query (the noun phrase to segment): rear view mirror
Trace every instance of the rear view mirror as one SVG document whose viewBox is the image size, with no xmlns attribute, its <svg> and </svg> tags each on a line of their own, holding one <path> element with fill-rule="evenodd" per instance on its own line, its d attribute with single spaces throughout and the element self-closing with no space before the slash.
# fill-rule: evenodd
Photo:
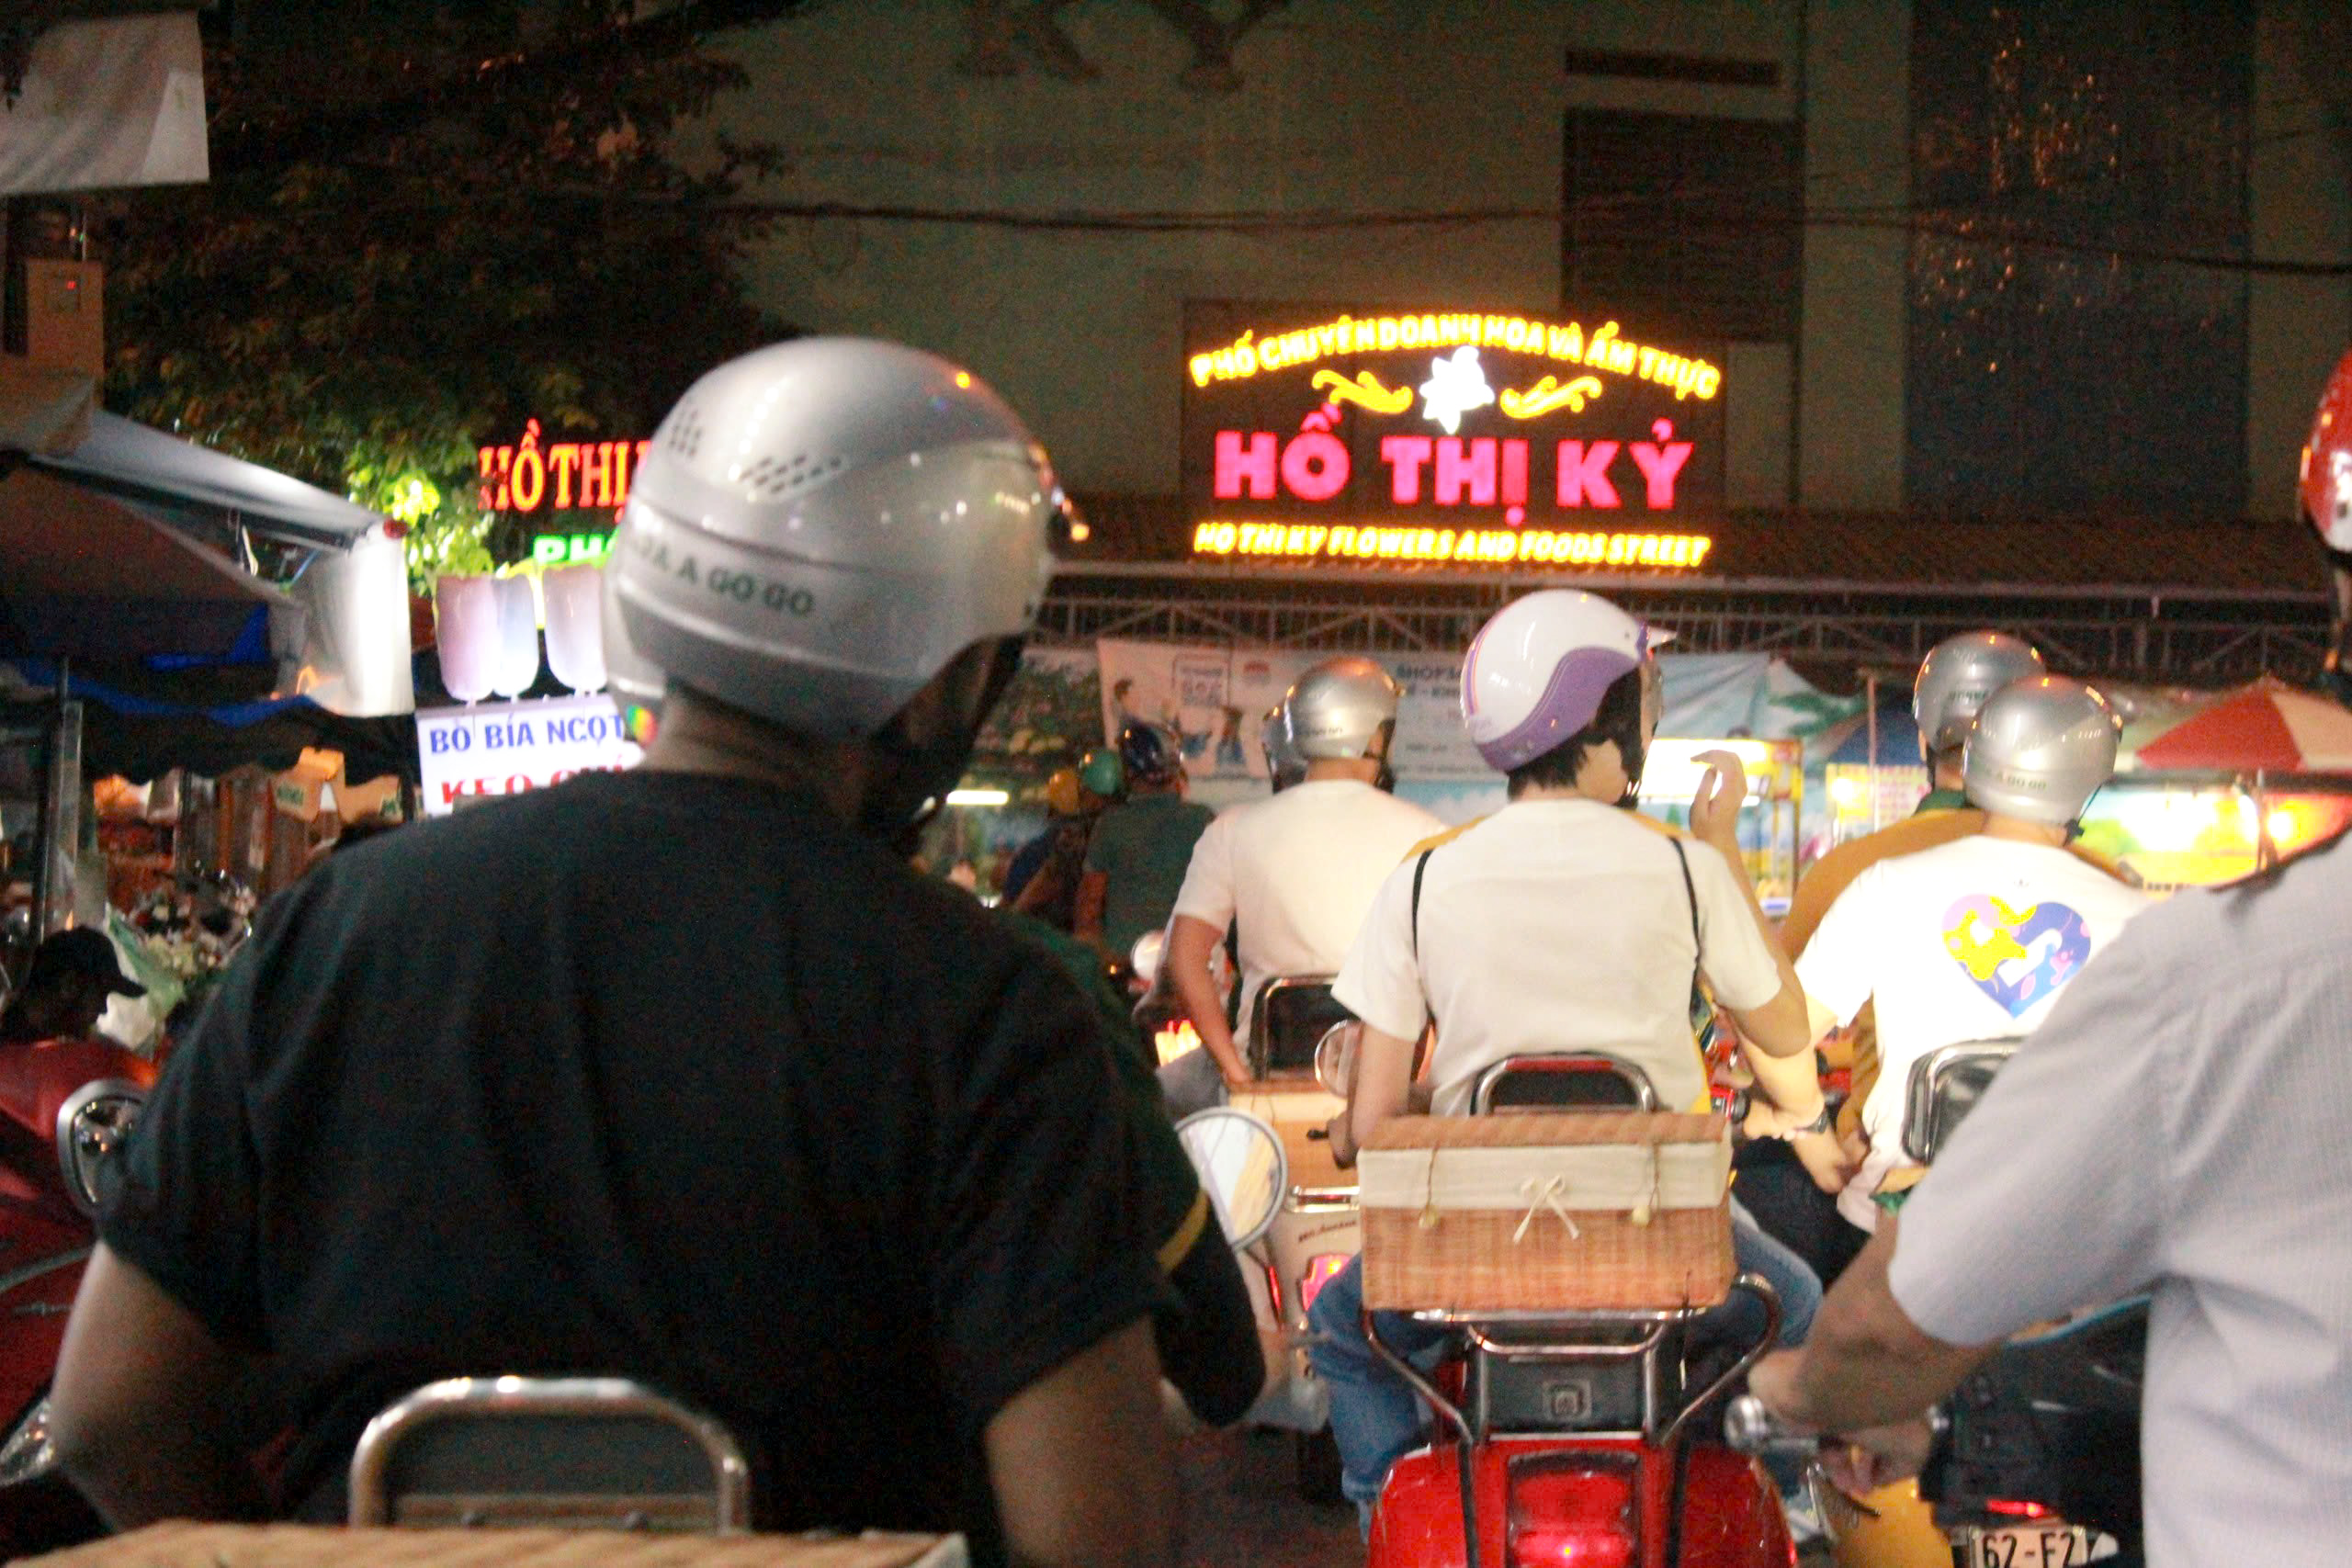
<svg viewBox="0 0 2352 1568">
<path fill-rule="evenodd" d="M 1363 1028 L 1360 1021 L 1349 1020 L 1333 1025 L 1324 1032 L 1314 1052 L 1314 1071 L 1318 1084 L 1329 1093 L 1345 1099 L 1350 1095 L 1357 1049 Z"/>
<path fill-rule="evenodd" d="M 146 1091 L 123 1079 L 99 1079 L 85 1085 L 64 1101 L 59 1111 L 56 1131 L 57 1146 L 66 1191 L 77 1209 L 87 1216 L 96 1217 L 102 1190 L 99 1184 L 103 1167 L 130 1132 L 143 1108 Z"/>
<path fill-rule="evenodd" d="M 1236 1247 L 1252 1245 L 1272 1226 L 1288 1189 L 1287 1157 L 1282 1143 L 1270 1125 L 1245 1111 L 1224 1108 L 1201 1111 L 1178 1123 L 1176 1130 L 1228 1242 Z"/>
</svg>

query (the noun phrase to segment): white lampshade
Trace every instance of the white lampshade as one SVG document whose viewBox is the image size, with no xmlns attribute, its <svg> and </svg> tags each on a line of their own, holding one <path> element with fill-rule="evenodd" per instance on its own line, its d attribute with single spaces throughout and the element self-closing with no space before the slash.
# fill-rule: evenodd
<svg viewBox="0 0 2352 1568">
<path fill-rule="evenodd" d="M 496 580 L 483 575 L 443 574 L 435 581 L 437 636 L 443 686 L 455 699 L 470 705 L 492 694 L 501 651 Z"/>
<path fill-rule="evenodd" d="M 540 669 L 537 601 L 529 577 L 515 575 L 494 580 L 497 603 L 498 654 L 492 684 L 497 693 L 509 698 L 518 696 L 537 682 Z"/>
<path fill-rule="evenodd" d="M 608 680 L 601 620 L 602 568 L 594 564 L 582 564 L 547 570 L 540 580 L 545 610 L 548 662 L 559 680 L 574 692 L 586 693 L 603 688 Z"/>
</svg>

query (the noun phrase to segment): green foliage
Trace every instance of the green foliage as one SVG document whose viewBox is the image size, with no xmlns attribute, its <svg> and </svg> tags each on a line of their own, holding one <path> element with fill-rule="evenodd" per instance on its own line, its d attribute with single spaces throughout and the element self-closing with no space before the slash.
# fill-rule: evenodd
<svg viewBox="0 0 2352 1568">
<path fill-rule="evenodd" d="M 688 382 L 709 365 L 784 333 L 744 301 L 732 265 L 751 230 L 723 206 L 743 173 L 772 162 L 766 151 L 722 145 L 693 171 L 673 161 L 674 132 L 721 92 L 745 85 L 739 70 L 687 41 L 667 51 L 606 47 L 635 17 L 631 0 L 552 0 L 518 24 L 515 7 L 423 0 L 239 6 L 236 34 L 206 42 L 216 163 L 211 184 L 117 197 L 108 287 L 109 404 L 136 417 L 395 512 L 408 511 L 413 578 L 526 557 L 526 530 L 481 510 L 475 447 L 508 439 L 535 415 L 553 438 L 646 434 Z"/>
</svg>

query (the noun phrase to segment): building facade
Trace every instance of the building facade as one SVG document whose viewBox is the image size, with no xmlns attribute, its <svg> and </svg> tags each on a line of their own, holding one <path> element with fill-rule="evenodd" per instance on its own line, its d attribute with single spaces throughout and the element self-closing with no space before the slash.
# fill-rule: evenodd
<svg viewBox="0 0 2352 1568">
<path fill-rule="evenodd" d="M 1838 615 L 1838 595 L 1881 595 L 1876 619 L 1935 629 L 1905 604 L 2024 621 L 2043 589 L 2163 626 L 2166 600 L 2279 644 L 2251 657 L 2293 673 L 2301 629 L 2323 618 L 2315 561 L 2291 521 L 2295 464 L 2319 385 L 2352 334 L 2352 139 L 2335 83 L 2352 66 L 2352 14 L 2324 0 L 2066 0 L 1989 6 L 1975 0 L 1197 0 L 1020 6 L 996 0 L 822 5 L 728 40 L 759 85 L 725 105 L 712 130 L 779 145 L 785 167 L 755 194 L 778 218 L 749 276 L 763 304 L 809 331 L 878 333 L 933 347 L 973 367 L 1026 414 L 1100 524 L 1087 551 L 1096 562 L 1190 561 L 1166 595 L 1257 601 L 1283 581 L 1370 601 L 1444 581 L 1579 579 L 1712 607 L 1727 640 L 1792 634 L 1784 613 Z M 1717 393 L 1667 406 L 1692 453 L 1672 519 L 1641 516 L 1630 457 L 1615 468 L 1623 513 L 1571 521 L 1710 537 L 1706 559 L 1658 569 L 1644 559 L 1375 562 L 1355 578 L 1307 558 L 1238 565 L 1197 547 L 1215 501 L 1198 363 L 1205 322 L 1331 323 L 1335 312 L 1411 321 L 1442 313 L 1616 335 L 1718 373 Z M 1160 592 L 1114 563 L 1080 594 Z M 1902 659 L 1908 645 L 1866 637 L 1826 656 Z M 2208 672 L 2243 672 L 2245 642 Z"/>
</svg>

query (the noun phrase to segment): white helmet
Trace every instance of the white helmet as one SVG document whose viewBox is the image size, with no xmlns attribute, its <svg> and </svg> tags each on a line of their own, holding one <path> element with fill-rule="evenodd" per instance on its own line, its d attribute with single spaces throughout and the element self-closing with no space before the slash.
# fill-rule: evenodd
<svg viewBox="0 0 2352 1568">
<path fill-rule="evenodd" d="M 1581 591 L 1542 590 L 1515 601 L 1492 617 L 1473 639 L 1463 671 L 1462 710 L 1469 735 L 1487 764 L 1507 773 L 1548 752 L 1591 725 L 1611 685 L 1649 660 L 1651 637 L 1647 626 L 1600 597 Z M 1628 773 L 1638 773 L 1639 758 L 1627 754 Z"/>
<path fill-rule="evenodd" d="M 636 649 L 622 621 L 613 586 L 614 571 L 605 570 L 600 593 L 600 614 L 608 690 L 627 722 L 631 708 L 642 709 L 658 719 L 665 689 L 664 674 Z M 616 532 L 614 543 L 617 549 L 624 528 Z"/>
<path fill-rule="evenodd" d="M 762 348 L 700 377 L 661 423 L 639 468 L 606 571 L 628 641 L 670 679 L 797 733 L 835 741 L 876 737 L 918 691 L 974 646 L 1027 633 L 1054 569 L 1050 543 L 1067 516 L 1046 456 L 1013 412 L 967 372 L 926 353 L 875 339 L 808 338 Z"/>
<path fill-rule="evenodd" d="M 1282 705 L 1284 730 L 1292 750 L 1305 760 L 1353 760 L 1364 758 L 1385 727 L 1394 725 L 1401 692 L 1394 679 L 1374 660 L 1357 656 L 1340 656 L 1315 665 L 1287 690 Z"/>
<path fill-rule="evenodd" d="M 2075 821 L 2092 795 L 2113 774 L 2121 722 L 2106 698 L 2092 687 L 2068 678 L 2046 675 L 2007 683 L 1985 701 L 1967 733 L 1962 767 L 1969 802 L 1990 813 L 2058 827 Z"/>
<path fill-rule="evenodd" d="M 1976 713 L 1993 694 L 2013 682 L 2041 675 L 2045 668 L 2041 654 L 2023 640 L 1996 631 L 1984 630 L 1954 636 L 1937 644 L 1925 658 L 1915 679 L 1913 716 L 1930 756 L 1944 753 L 1963 744 Z"/>
</svg>

